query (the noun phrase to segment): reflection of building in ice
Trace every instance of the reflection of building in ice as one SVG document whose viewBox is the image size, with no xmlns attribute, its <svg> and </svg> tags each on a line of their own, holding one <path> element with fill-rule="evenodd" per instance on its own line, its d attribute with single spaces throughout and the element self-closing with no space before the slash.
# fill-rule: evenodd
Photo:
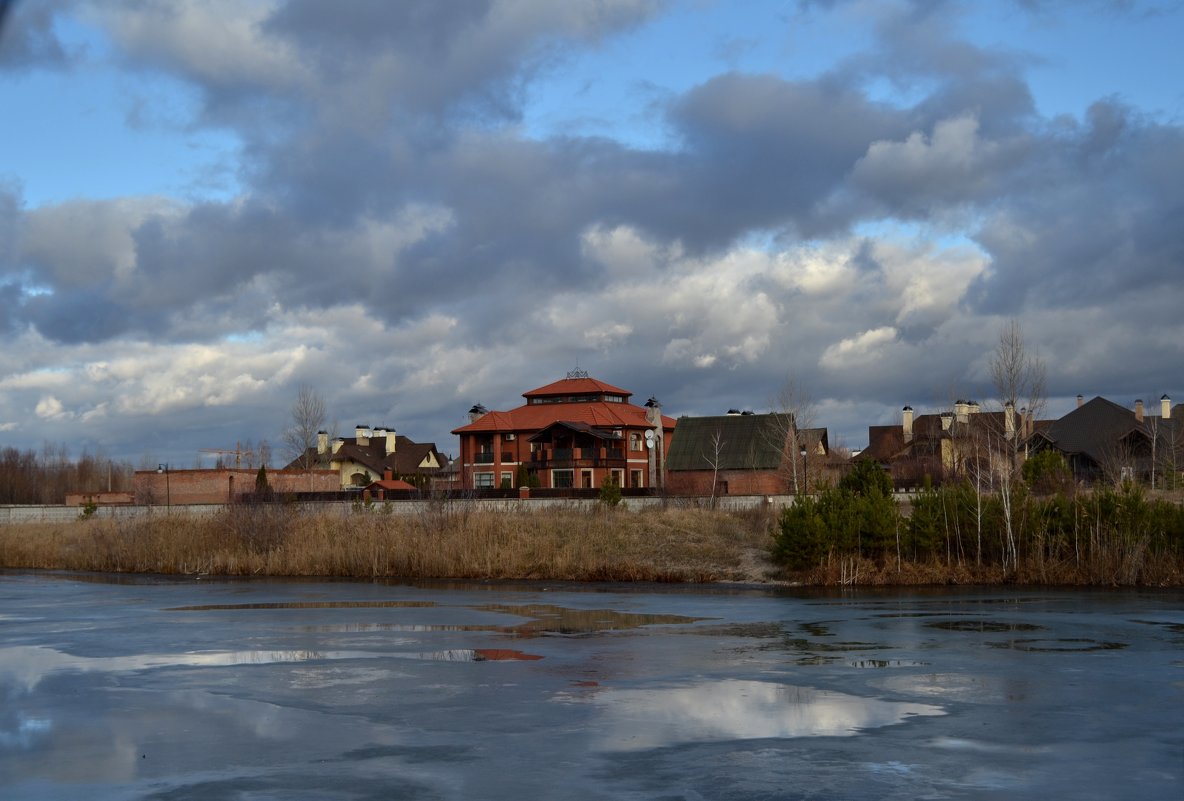
<svg viewBox="0 0 1184 801">
<path fill-rule="evenodd" d="M 647 749 L 695 741 L 856 735 L 863 730 L 896 724 L 911 716 L 945 715 L 941 707 L 925 704 L 889 701 L 765 682 L 736 680 L 712 682 L 668 689 L 607 691 L 589 699 L 604 710 L 598 746 L 605 750 Z"/>
</svg>

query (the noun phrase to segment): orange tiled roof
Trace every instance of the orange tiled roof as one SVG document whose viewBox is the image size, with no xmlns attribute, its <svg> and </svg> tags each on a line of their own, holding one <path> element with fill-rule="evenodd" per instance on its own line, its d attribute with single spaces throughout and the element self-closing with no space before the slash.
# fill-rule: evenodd
<svg viewBox="0 0 1184 801">
<path fill-rule="evenodd" d="M 525 398 L 565 395 L 610 394 L 623 395 L 627 398 L 632 396 L 631 392 L 592 378 L 566 378 L 522 394 Z"/>
<path fill-rule="evenodd" d="M 600 428 L 650 428 L 645 409 L 628 403 L 598 402 L 527 404 L 506 412 L 490 412 L 471 423 L 453 430 L 453 434 L 484 432 L 510 432 L 537 431 L 557 421 L 581 423 Z M 674 429 L 676 420 L 662 414 L 662 424 L 664 429 Z"/>
</svg>

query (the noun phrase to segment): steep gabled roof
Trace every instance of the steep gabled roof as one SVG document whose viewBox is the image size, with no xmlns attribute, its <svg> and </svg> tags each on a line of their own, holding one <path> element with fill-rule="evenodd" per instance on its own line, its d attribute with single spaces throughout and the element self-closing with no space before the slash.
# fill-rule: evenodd
<svg viewBox="0 0 1184 801">
<path fill-rule="evenodd" d="M 343 438 L 337 451 L 318 454 L 315 448 L 310 448 L 306 456 L 316 468 L 328 468 L 332 462 L 352 461 L 379 475 L 388 470 L 401 474 L 412 474 L 435 469 L 418 467 L 429 454 L 434 454 L 438 464 L 443 464 L 445 460 L 433 443 L 417 443 L 402 435 L 396 435 L 396 451 L 392 454 L 386 454 L 385 437 L 371 437 L 365 445 L 359 445 L 356 438 Z M 303 459 L 299 457 L 283 469 L 300 469 Z"/>
<path fill-rule="evenodd" d="M 1083 455 L 1101 465 L 1119 441 L 1133 433 L 1146 436 L 1146 431 L 1137 420 L 1133 411 L 1099 396 L 1094 398 L 1055 421 L 1039 432 L 1039 436 L 1047 440 L 1063 453 Z"/>
<path fill-rule="evenodd" d="M 677 433 L 668 449 L 666 466 L 668 470 L 758 469 L 769 470 L 780 468 L 784 460 L 792 418 L 789 414 L 766 414 L 713 416 L 707 417 L 682 417 L 677 420 Z"/>
</svg>

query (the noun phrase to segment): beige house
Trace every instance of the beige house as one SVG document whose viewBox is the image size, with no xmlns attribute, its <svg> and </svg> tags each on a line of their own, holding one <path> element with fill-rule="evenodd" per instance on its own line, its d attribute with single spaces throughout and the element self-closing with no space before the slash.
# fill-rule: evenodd
<svg viewBox="0 0 1184 801">
<path fill-rule="evenodd" d="M 433 443 L 417 443 L 397 433 L 393 428 L 358 425 L 353 438 L 336 438 L 331 440 L 326 432 L 319 432 L 317 446 L 292 462 L 287 468 L 296 469 L 307 464 L 320 469 L 328 468 L 338 473 L 341 488 L 362 488 L 389 475 L 417 486 L 426 487 L 431 479 L 447 462 L 447 458 L 440 454 Z"/>
</svg>

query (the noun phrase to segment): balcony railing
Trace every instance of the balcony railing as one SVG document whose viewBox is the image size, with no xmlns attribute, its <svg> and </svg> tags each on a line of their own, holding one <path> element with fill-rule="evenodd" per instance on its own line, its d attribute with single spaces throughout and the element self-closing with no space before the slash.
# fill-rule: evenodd
<svg viewBox="0 0 1184 801">
<path fill-rule="evenodd" d="M 571 467 L 575 466 L 592 467 L 608 465 L 623 466 L 626 460 L 625 452 L 619 449 L 605 448 L 585 448 L 551 449 L 543 448 L 532 453 L 530 457 L 530 464 L 535 468 L 548 467 Z"/>
<path fill-rule="evenodd" d="M 492 464 L 494 461 L 494 452 L 480 452 L 474 455 L 474 464 Z"/>
</svg>

